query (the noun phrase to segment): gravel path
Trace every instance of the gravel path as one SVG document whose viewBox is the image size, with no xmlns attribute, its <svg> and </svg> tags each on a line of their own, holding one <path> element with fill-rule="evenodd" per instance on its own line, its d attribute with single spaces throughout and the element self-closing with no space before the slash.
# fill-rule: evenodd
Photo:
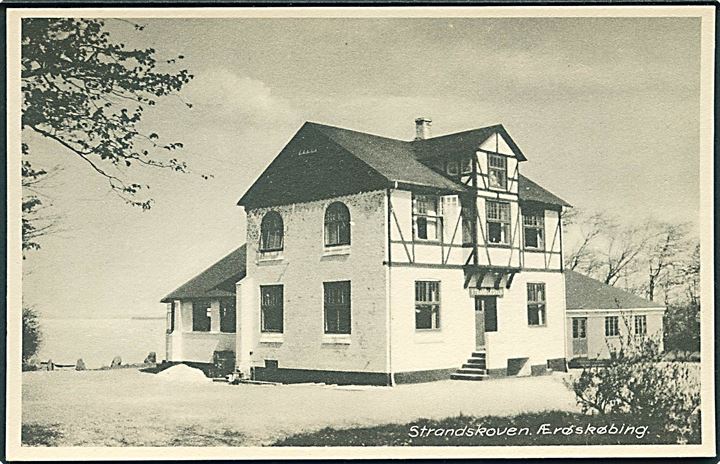
<svg viewBox="0 0 720 464">
<path fill-rule="evenodd" d="M 577 411 L 573 393 L 564 386 L 562 373 L 544 377 L 513 378 L 478 382 L 446 381 L 392 387 L 344 387 L 313 385 L 229 385 L 224 383 L 179 381 L 130 369 L 108 371 L 23 372 L 23 425 L 49 426 L 61 431 L 62 437 L 57 444 L 63 446 L 198 446 L 267 445 L 281 437 L 303 431 L 312 431 L 328 426 L 346 427 L 408 422 L 420 418 L 442 418 L 455 415 L 514 415 L 521 412 L 552 410 Z"/>
</svg>

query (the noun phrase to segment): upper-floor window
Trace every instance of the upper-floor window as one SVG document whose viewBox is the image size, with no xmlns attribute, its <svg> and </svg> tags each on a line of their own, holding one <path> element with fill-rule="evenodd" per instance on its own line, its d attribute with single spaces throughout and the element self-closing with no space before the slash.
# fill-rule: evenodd
<svg viewBox="0 0 720 464">
<path fill-rule="evenodd" d="M 284 229 L 283 220 L 279 213 L 272 211 L 268 211 L 262 219 L 261 226 L 260 251 L 264 252 L 275 251 L 280 251 L 283 249 Z"/>
<path fill-rule="evenodd" d="M 236 332 L 236 307 L 234 298 L 220 300 L 220 332 L 232 333 Z"/>
<path fill-rule="evenodd" d="M 414 197 L 414 206 L 415 238 L 422 240 L 436 241 L 440 239 L 441 227 L 441 217 L 439 197 L 431 195 L 419 195 Z"/>
<path fill-rule="evenodd" d="M 507 189 L 507 159 L 505 156 L 489 153 L 488 154 L 488 166 L 489 186 L 494 188 Z"/>
<path fill-rule="evenodd" d="M 641 335 L 643 336 L 647 334 L 647 319 L 645 315 L 636 315 L 634 318 L 634 331 L 636 335 Z"/>
<path fill-rule="evenodd" d="M 510 244 L 510 204 L 506 202 L 500 202 L 487 200 L 486 203 L 487 229 L 487 239 L 490 244 L 497 244 L 506 245 Z"/>
<path fill-rule="evenodd" d="M 619 316 L 605 316 L 605 337 L 614 337 L 619 336 Z"/>
<path fill-rule="evenodd" d="M 324 315 L 325 323 L 324 332 L 327 334 L 351 334 L 351 290 L 350 281 L 341 281 L 339 282 L 324 282 Z"/>
<path fill-rule="evenodd" d="M 192 304 L 193 313 L 192 316 L 192 329 L 196 332 L 209 332 L 211 328 L 211 304 L 210 300 L 195 300 Z"/>
<path fill-rule="evenodd" d="M 415 281 L 415 313 L 416 329 L 440 329 L 440 282 L 436 281 Z"/>
<path fill-rule="evenodd" d="M 261 300 L 261 332 L 282 333 L 284 324 L 283 305 L 283 285 L 260 286 Z"/>
<path fill-rule="evenodd" d="M 475 222 L 475 217 L 474 210 L 471 205 L 468 205 L 467 202 L 461 202 L 462 231 L 462 244 L 470 244 L 474 243 L 474 232 L 473 230 Z"/>
<path fill-rule="evenodd" d="M 542 326 L 546 325 L 546 300 L 545 283 L 527 283 L 527 305 L 528 325 L 533 326 Z"/>
<path fill-rule="evenodd" d="M 324 226 L 325 240 L 325 246 L 331 247 L 333 246 L 350 245 L 350 213 L 346 205 L 340 202 L 334 202 L 328 206 L 325 212 Z"/>
<path fill-rule="evenodd" d="M 524 247 L 528 249 L 544 249 L 544 211 L 540 210 L 541 211 L 523 211 L 522 215 L 523 219 L 523 227 Z"/>
</svg>

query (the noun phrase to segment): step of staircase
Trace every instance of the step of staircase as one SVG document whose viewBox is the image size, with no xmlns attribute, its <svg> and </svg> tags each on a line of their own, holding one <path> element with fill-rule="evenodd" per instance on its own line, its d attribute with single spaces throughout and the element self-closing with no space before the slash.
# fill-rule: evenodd
<svg viewBox="0 0 720 464">
<path fill-rule="evenodd" d="M 483 364 L 481 364 L 467 363 L 463 364 L 460 370 L 470 370 L 474 371 L 478 370 L 487 372 L 486 371 L 486 366 Z"/>
<path fill-rule="evenodd" d="M 477 368 L 467 367 L 463 366 L 462 368 L 457 370 L 456 373 L 465 374 L 487 375 L 487 370 L 483 368 Z"/>
<path fill-rule="evenodd" d="M 483 351 L 474 351 L 468 361 L 462 365 L 463 366 L 451 375 L 451 379 L 456 380 L 461 380 L 480 381 L 488 378 L 488 375 L 486 367 L 486 353 Z"/>
<path fill-rule="evenodd" d="M 487 374 L 478 374 L 462 373 L 458 371 L 458 372 L 451 374 L 451 379 L 454 380 L 479 381 L 482 381 L 488 377 Z"/>
</svg>

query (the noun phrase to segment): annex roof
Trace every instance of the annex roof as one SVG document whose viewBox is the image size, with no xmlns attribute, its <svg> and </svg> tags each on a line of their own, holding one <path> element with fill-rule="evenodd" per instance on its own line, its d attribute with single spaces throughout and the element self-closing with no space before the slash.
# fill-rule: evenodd
<svg viewBox="0 0 720 464">
<path fill-rule="evenodd" d="M 565 271 L 566 303 L 566 309 L 583 309 L 587 310 L 608 309 L 620 310 L 625 309 L 652 308 L 664 308 L 662 304 L 655 303 L 618 288 L 613 287 L 597 280 L 574 271 Z"/>
<path fill-rule="evenodd" d="M 246 276 L 246 245 L 242 245 L 196 276 L 163 298 L 161 302 L 166 303 L 173 300 L 203 298 L 233 297 L 235 293 L 235 284 Z"/>
<path fill-rule="evenodd" d="M 571 207 L 571 205 L 526 177 L 521 174 L 519 174 L 518 189 L 519 200 L 527 202 L 529 201 L 566 207 Z"/>
</svg>

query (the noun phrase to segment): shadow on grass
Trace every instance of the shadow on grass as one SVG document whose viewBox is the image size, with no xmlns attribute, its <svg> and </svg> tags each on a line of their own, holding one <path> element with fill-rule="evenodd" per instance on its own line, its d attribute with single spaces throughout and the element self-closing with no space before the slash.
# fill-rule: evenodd
<svg viewBox="0 0 720 464">
<path fill-rule="evenodd" d="M 225 446 L 242 446 L 246 445 L 246 437 L 242 434 L 232 430 L 227 429 L 221 430 L 211 430 L 205 429 L 195 426 L 185 426 L 176 429 L 175 435 L 172 439 L 166 446 L 189 446 L 202 447 Z"/>
<path fill-rule="evenodd" d="M 22 424 L 21 433 L 21 442 L 22 446 L 58 446 L 58 442 L 63 435 L 60 431 L 57 424 L 48 425 L 38 424 Z"/>
<path fill-rule="evenodd" d="M 275 442 L 270 446 L 523 446 L 568 445 L 673 444 L 679 442 L 676 436 L 665 431 L 663 424 L 640 423 L 631 416 L 590 416 L 582 414 L 558 411 L 548 411 L 537 413 L 527 413 L 509 417 L 487 416 L 483 417 L 457 416 L 439 420 L 421 419 L 404 424 L 391 424 L 376 426 L 339 429 L 329 427 L 315 432 L 296 434 Z M 689 443 L 699 443 L 699 437 L 694 437 Z"/>
</svg>

